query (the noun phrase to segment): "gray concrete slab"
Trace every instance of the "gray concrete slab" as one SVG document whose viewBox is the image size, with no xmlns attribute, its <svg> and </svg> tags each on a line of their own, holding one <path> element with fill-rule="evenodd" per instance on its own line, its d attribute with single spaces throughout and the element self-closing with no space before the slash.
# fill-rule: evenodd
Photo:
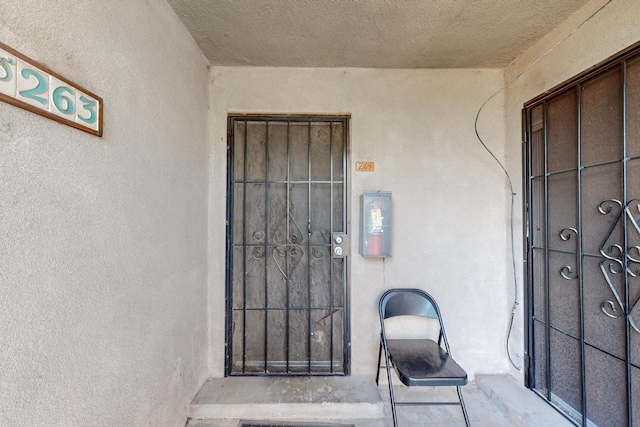
<svg viewBox="0 0 640 427">
<path fill-rule="evenodd" d="M 329 423 L 333 424 L 344 425 L 348 422 L 350 426 L 359 427 L 387 427 L 383 420 L 361 419 L 351 419 L 349 420 L 329 420 L 319 421 L 307 420 L 303 422 L 312 423 L 324 423 L 325 426 Z M 188 427 L 238 427 L 243 420 L 191 420 L 187 426 Z M 261 420 L 264 421 L 269 422 L 269 420 Z"/>
<path fill-rule="evenodd" d="M 374 381 L 365 377 L 228 377 L 208 381 L 194 399 L 190 409 L 190 417 L 194 419 L 241 419 L 264 420 L 323 420 L 352 418 L 371 419 L 380 419 L 384 417 L 384 407 Z"/>
<path fill-rule="evenodd" d="M 572 423 L 533 392 L 525 387 L 519 386 L 513 378 L 505 375 L 477 375 L 475 381 L 479 389 L 490 398 L 491 402 L 504 413 L 507 418 L 516 426 L 521 427 L 575 427 Z"/>
<path fill-rule="evenodd" d="M 205 384 L 191 404 L 191 419 L 187 427 L 238 427 L 240 420 L 269 421 L 327 422 L 352 424 L 356 427 L 392 427 L 392 421 L 387 385 L 382 383 L 378 388 L 371 377 L 231 377 L 211 380 Z M 469 384 L 462 389 L 472 427 L 574 427 L 571 423 L 532 392 L 517 384 L 512 377 L 500 375 L 477 375 L 475 384 Z M 446 427 L 465 426 L 460 406 L 436 406 L 418 407 L 398 407 L 398 419 L 401 427 Z M 396 400 L 420 400 L 457 401 L 456 388 L 407 387 L 400 385 L 395 388 Z"/>
<path fill-rule="evenodd" d="M 220 404 L 250 403 L 254 404 L 275 403 L 320 403 L 324 402 L 361 403 L 378 403 L 380 399 L 374 380 L 368 377 L 343 376 L 305 377 L 250 377 L 231 377 L 212 379 L 206 382 L 191 404 L 221 403 Z"/>
<path fill-rule="evenodd" d="M 399 426 L 404 427 L 446 427 L 465 426 L 463 414 L 460 406 L 396 406 Z M 493 405 L 489 398 L 474 385 L 470 384 L 462 388 L 463 398 L 465 402 L 471 426 L 476 427 L 509 427 L 513 425 L 497 407 Z M 410 388 L 400 385 L 394 387 L 394 394 L 397 402 L 404 401 L 458 402 L 457 394 L 454 387 L 414 387 Z M 381 385 L 379 390 L 385 405 L 387 412 L 386 422 L 389 427 L 393 425 L 390 407 L 388 389 L 386 385 Z"/>
</svg>

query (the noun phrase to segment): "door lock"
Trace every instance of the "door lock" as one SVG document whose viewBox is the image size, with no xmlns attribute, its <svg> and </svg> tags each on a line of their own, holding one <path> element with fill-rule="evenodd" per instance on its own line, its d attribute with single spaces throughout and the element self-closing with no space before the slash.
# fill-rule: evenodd
<svg viewBox="0 0 640 427">
<path fill-rule="evenodd" d="M 348 235 L 341 233 L 333 233 L 332 240 L 332 253 L 334 258 L 343 258 L 346 256 L 350 255 L 350 240 Z"/>
</svg>

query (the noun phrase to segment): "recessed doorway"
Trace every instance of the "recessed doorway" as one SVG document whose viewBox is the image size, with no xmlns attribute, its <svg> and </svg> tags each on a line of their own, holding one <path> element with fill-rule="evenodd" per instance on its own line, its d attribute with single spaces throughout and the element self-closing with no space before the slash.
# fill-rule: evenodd
<svg viewBox="0 0 640 427">
<path fill-rule="evenodd" d="M 332 257 L 331 239 L 333 233 L 347 233 L 348 215 L 348 116 L 322 116 L 246 115 L 228 116 L 228 182 L 226 299 L 226 375 L 345 375 L 349 373 L 349 320 L 348 257 Z"/>
</svg>

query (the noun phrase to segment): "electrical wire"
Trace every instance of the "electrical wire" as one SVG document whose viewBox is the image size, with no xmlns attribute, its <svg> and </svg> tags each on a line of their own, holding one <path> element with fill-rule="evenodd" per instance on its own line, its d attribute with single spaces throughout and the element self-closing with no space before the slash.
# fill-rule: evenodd
<svg viewBox="0 0 640 427">
<path fill-rule="evenodd" d="M 613 0 L 609 0 L 594 12 L 544 53 L 514 77 L 488 98 L 480 107 L 475 117 L 474 128 L 476 136 L 481 145 L 491 156 L 500 167 L 505 175 L 508 182 L 511 196 L 510 219 L 511 256 L 514 288 L 514 303 L 512 307 L 506 343 L 506 350 L 511 365 L 519 371 L 523 371 L 521 367 L 517 366 L 512 357 L 509 345 L 513 328 L 514 320 L 519 302 L 518 286 L 516 266 L 514 231 L 515 228 L 514 219 L 515 194 L 512 180 L 504 165 L 486 145 L 479 133 L 478 126 L 478 121 L 481 113 L 486 105 L 494 98 L 522 76 L 559 46 L 602 10 L 610 4 Z"/>
</svg>

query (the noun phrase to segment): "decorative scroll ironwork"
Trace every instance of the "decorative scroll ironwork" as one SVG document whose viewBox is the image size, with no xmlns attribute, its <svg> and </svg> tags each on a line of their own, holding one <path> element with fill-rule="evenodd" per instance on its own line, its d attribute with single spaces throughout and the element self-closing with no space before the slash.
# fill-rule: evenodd
<svg viewBox="0 0 640 427">
<path fill-rule="evenodd" d="M 577 236 L 578 232 L 577 229 L 576 229 L 572 227 L 568 227 L 561 230 L 559 234 L 560 238 L 564 241 L 569 241 L 572 237 L 573 235 Z"/>
<path fill-rule="evenodd" d="M 578 273 L 574 271 L 574 267 L 567 265 L 561 268 L 560 273 L 563 278 L 567 280 L 574 280 L 578 278 Z M 572 236 L 576 236 L 577 238 L 578 233 L 577 229 L 572 227 L 568 227 L 560 230 L 559 236 L 563 241 L 567 241 L 571 240 Z"/>
<path fill-rule="evenodd" d="M 285 283 L 290 283 L 289 274 L 299 264 L 305 252 L 301 244 L 304 244 L 304 234 L 293 217 L 290 210 L 280 222 L 273 235 L 273 242 L 275 246 L 272 252 L 272 257 L 278 269 L 282 275 Z M 289 264 L 282 265 L 277 259 L 284 259 L 289 255 Z M 287 224 L 293 224 L 293 228 L 287 226 Z"/>
<path fill-rule="evenodd" d="M 640 329 L 631 316 L 640 301 L 640 295 L 633 301 L 629 301 L 628 311 L 625 307 L 625 303 L 616 289 L 612 280 L 613 275 L 625 273 L 632 277 L 638 277 L 640 273 L 640 246 L 631 246 L 625 249 L 623 244 L 615 242 L 611 243 L 610 240 L 614 232 L 624 218 L 628 218 L 636 233 L 640 236 L 640 227 L 631 210 L 632 205 L 640 212 L 640 205 L 636 199 L 631 200 L 625 206 L 621 201 L 614 199 L 608 199 L 598 204 L 598 211 L 604 215 L 615 215 L 615 219 L 602 242 L 599 248 L 599 252 L 604 258 L 600 263 L 600 268 L 614 299 L 602 302 L 601 307 L 604 314 L 612 318 L 620 318 L 625 316 L 634 330 L 640 334 Z"/>
<path fill-rule="evenodd" d="M 263 259 L 265 255 L 265 251 L 263 247 L 259 246 L 254 248 L 252 253 L 252 257 L 255 259 Z M 264 231 L 257 231 L 253 233 L 253 239 L 258 243 L 260 243 L 265 239 L 266 235 Z"/>
<path fill-rule="evenodd" d="M 265 254 L 265 252 L 263 247 L 257 247 L 253 249 L 252 257 L 255 259 L 260 259 L 264 258 Z"/>
<path fill-rule="evenodd" d="M 327 238 L 328 233 L 320 230 L 314 230 L 310 235 L 310 240 L 313 242 L 320 242 L 324 244 L 330 243 L 328 237 Z M 323 259 L 325 255 L 325 251 L 320 247 L 314 246 L 311 250 L 311 255 L 312 259 L 318 261 Z"/>
<path fill-rule="evenodd" d="M 578 273 L 573 271 L 575 270 L 569 265 L 563 267 L 560 271 L 561 276 L 565 279 L 568 280 L 574 280 L 578 278 Z"/>
<path fill-rule="evenodd" d="M 311 252 L 311 255 L 314 260 L 319 260 L 323 259 L 324 255 L 324 251 L 323 251 L 319 248 L 315 247 L 317 248 L 313 248 Z"/>
</svg>

